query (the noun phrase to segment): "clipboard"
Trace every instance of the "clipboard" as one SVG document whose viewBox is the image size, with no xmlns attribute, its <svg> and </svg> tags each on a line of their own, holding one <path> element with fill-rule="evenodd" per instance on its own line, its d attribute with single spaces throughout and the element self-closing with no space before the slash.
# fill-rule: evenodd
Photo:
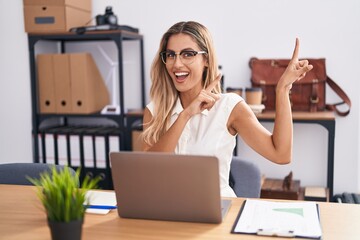
<svg viewBox="0 0 360 240">
<path fill-rule="evenodd" d="M 317 203 L 313 202 L 305 202 L 301 201 L 291 202 L 282 202 L 263 200 L 246 199 L 243 203 L 230 233 L 237 234 L 247 234 L 263 236 L 284 237 L 292 238 L 297 237 L 313 239 L 321 239 L 322 235 L 320 220 L 319 207 Z"/>
</svg>

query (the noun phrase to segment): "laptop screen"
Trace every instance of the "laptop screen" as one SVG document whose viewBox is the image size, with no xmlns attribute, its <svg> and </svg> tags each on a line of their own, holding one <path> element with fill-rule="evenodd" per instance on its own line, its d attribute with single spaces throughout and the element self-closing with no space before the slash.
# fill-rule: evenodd
<svg viewBox="0 0 360 240">
<path fill-rule="evenodd" d="M 117 199 L 119 217 L 180 221 L 201 222 L 209 222 L 218 223 L 222 221 L 218 158 L 210 156 L 180 155 L 169 153 L 139 152 L 113 152 L 109 154 L 112 167 L 112 176 Z"/>
</svg>

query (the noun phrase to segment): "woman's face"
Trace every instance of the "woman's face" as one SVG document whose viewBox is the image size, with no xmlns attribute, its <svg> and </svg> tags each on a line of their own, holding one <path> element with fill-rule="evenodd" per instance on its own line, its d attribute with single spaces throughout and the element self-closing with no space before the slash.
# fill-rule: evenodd
<svg viewBox="0 0 360 240">
<path fill-rule="evenodd" d="M 207 66 L 207 62 L 206 57 L 202 54 L 198 54 L 193 57 L 193 61 L 189 64 L 184 64 L 180 58 L 180 55 L 176 54 L 175 62 L 166 64 L 166 68 L 177 90 L 181 93 L 187 92 L 192 93 L 196 95 L 201 91 L 202 87 L 202 81 L 204 68 Z M 180 33 L 171 36 L 168 41 L 167 47 L 166 51 L 172 51 L 176 53 L 180 53 L 186 50 L 195 51 L 197 52 L 201 50 L 193 38 L 186 34 Z"/>
</svg>

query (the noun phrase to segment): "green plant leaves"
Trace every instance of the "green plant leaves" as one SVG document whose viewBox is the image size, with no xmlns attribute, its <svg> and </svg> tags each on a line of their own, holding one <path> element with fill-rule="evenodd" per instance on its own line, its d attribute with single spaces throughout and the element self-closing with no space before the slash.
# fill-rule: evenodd
<svg viewBox="0 0 360 240">
<path fill-rule="evenodd" d="M 60 222 L 70 222 L 70 221 L 83 219 L 85 211 L 84 203 L 87 206 L 85 193 L 90 189 L 98 188 L 98 184 L 101 179 L 100 177 L 91 178 L 88 176 L 85 177 L 80 189 L 79 185 L 80 168 L 78 168 L 75 175 L 72 172 L 68 166 L 59 171 L 53 166 L 50 172 L 45 172 L 40 175 L 40 179 L 28 178 L 34 185 L 38 186 L 38 196 L 45 208 L 49 220 Z"/>
</svg>

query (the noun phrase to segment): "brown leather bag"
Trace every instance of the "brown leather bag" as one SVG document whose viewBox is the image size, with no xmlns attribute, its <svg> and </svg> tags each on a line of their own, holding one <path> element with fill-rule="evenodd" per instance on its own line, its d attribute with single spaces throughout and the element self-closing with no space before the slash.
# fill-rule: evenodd
<svg viewBox="0 0 360 240">
<path fill-rule="evenodd" d="M 349 114 L 351 106 L 351 101 L 344 91 L 331 79 L 326 75 L 325 58 L 319 59 L 306 59 L 313 65 L 313 69 L 307 73 L 305 77 L 299 81 L 296 81 L 293 85 L 289 95 L 293 111 L 308 111 L 312 112 L 328 110 L 334 111 L 341 116 L 345 116 Z M 275 91 L 277 83 L 289 63 L 290 59 L 266 59 L 250 58 L 249 65 L 251 69 L 251 82 L 253 87 L 260 87 L 263 92 L 263 97 L 262 102 L 265 106 L 265 110 L 275 110 Z M 326 98 L 325 92 L 326 88 L 326 82 L 336 92 L 343 101 L 335 104 L 325 104 Z M 344 104 L 348 104 L 348 111 L 339 111 L 338 106 Z"/>
</svg>

